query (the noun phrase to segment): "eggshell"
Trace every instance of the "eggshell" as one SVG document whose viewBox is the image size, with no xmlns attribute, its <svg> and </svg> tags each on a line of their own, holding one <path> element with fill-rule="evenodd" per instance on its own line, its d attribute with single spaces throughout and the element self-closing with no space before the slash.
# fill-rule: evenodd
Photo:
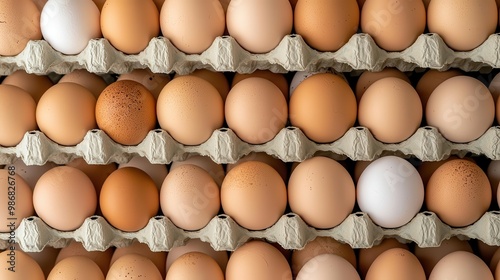
<svg viewBox="0 0 500 280">
<path fill-rule="evenodd" d="M 0 36 L 3 40 L 0 40 L 0 56 L 13 56 L 17 55 L 23 51 L 30 40 L 41 40 L 42 36 L 40 28 L 40 11 L 32 0 L 19 0 L 15 1 L 9 0 L 2 0 L 0 3 L 0 10 L 3 11 L 0 15 L 0 22 L 3 22 L 0 26 Z"/>
<path fill-rule="evenodd" d="M 106 87 L 97 100 L 95 107 L 95 114 L 98 127 L 104 131 L 109 137 L 118 143 L 124 145 L 137 145 L 142 142 L 147 135 L 156 126 L 156 112 L 155 99 L 149 90 L 141 84 L 137 82 L 128 80 L 122 80 L 113 83 Z"/>
<path fill-rule="evenodd" d="M 226 171 L 229 172 L 235 167 L 240 164 L 244 162 L 251 161 L 259 161 L 267 164 L 274 168 L 278 172 L 282 178 L 284 182 L 288 182 L 288 172 L 287 167 L 285 163 L 279 159 L 272 156 L 264 152 L 252 152 L 247 155 L 239 159 L 236 163 L 232 164 L 227 164 Z"/>
<path fill-rule="evenodd" d="M 241 81 L 248 78 L 253 77 L 258 77 L 266 79 L 270 81 L 276 85 L 280 89 L 284 96 L 287 101 L 289 98 L 288 83 L 284 75 L 279 73 L 275 73 L 268 70 L 257 70 L 249 74 L 236 73 L 233 78 L 231 88 L 232 88 Z"/>
<path fill-rule="evenodd" d="M 17 250 L 12 246 L 5 251 L 0 254 L 0 279 L 13 280 L 24 280 L 28 279 L 33 280 L 45 280 L 44 274 L 42 270 L 36 261 L 27 254 L 21 251 Z"/>
<path fill-rule="evenodd" d="M 270 280 L 274 280 L 278 279 L 283 280 L 292 280 L 292 275 L 291 270 L 284 256 L 279 251 L 271 245 L 262 241 L 250 241 L 239 248 L 232 254 L 229 260 L 226 271 L 226 280 L 248 280 L 252 279 Z"/>
<path fill-rule="evenodd" d="M 304 248 L 300 250 L 294 250 L 292 254 L 291 264 L 292 272 L 295 277 L 308 261 L 319 255 L 326 254 L 333 254 L 341 257 L 345 259 L 350 264 L 354 267 L 356 267 L 356 256 L 353 249 L 349 245 L 345 243 L 341 243 L 332 238 L 328 237 L 318 237 L 306 244 Z"/>
<path fill-rule="evenodd" d="M 97 99 L 101 93 L 107 86 L 107 84 L 103 78 L 94 73 L 91 73 L 84 69 L 79 69 L 71 72 L 65 75 L 60 79 L 58 83 L 72 82 L 80 85 L 88 89 L 95 97 Z"/>
<path fill-rule="evenodd" d="M 229 34 L 244 48 L 248 51 L 254 53 L 265 53 L 269 52 L 278 46 L 284 36 L 291 33 L 293 25 L 293 12 L 289 0 L 276 0 L 272 1 L 264 0 L 232 0 L 229 4 L 226 15 L 226 23 Z"/>
<path fill-rule="evenodd" d="M 368 270 L 365 280 L 398 280 L 402 279 L 411 280 L 426 280 L 425 272 L 417 257 L 407 250 L 399 248 L 392 248 L 380 254 L 375 260 Z"/>
<path fill-rule="evenodd" d="M 413 87 L 408 83 L 401 79 L 392 77 L 388 77 L 379 80 L 372 84 L 364 93 L 359 103 L 358 114 L 359 125 L 367 127 L 375 138 L 380 141 L 386 143 L 399 143 L 409 138 L 420 126 L 422 119 L 423 111 L 419 96 Z"/>
<path fill-rule="evenodd" d="M 395 248 L 400 248 L 404 249 L 409 250 L 408 246 L 406 244 L 400 243 L 397 239 L 393 238 L 386 238 L 381 241 L 381 243 L 372 247 L 368 248 L 363 248 L 359 250 L 358 259 L 358 269 L 362 278 L 365 279 L 368 270 L 377 257 L 384 252 L 390 249 Z"/>
<path fill-rule="evenodd" d="M 75 168 L 67 166 L 58 166 L 49 170 L 40 177 L 35 186 L 33 193 L 33 200 L 34 208 L 40 218 L 49 226 L 62 231 L 71 231 L 80 227 L 83 223 L 85 219 L 91 216 L 95 213 L 97 205 L 97 198 L 95 189 L 91 181 L 87 175 L 81 171 Z"/>
<path fill-rule="evenodd" d="M 219 0 L 186 0 L 182 1 L 166 0 L 163 4 L 160 15 L 160 22 L 162 34 L 169 40 L 181 51 L 190 54 L 197 54 L 201 53 L 210 47 L 216 38 L 223 35 L 225 28 L 225 16 L 223 8 Z"/>
<path fill-rule="evenodd" d="M 448 79 L 454 77 L 459 76 L 463 73 L 461 71 L 456 69 L 452 69 L 445 71 L 439 71 L 434 69 L 430 69 L 420 78 L 415 88 L 421 100 L 423 108 L 426 108 L 427 102 L 429 98 L 432 93 L 440 84 Z"/>
<path fill-rule="evenodd" d="M 147 244 L 138 242 L 139 241 L 134 241 L 132 244 L 125 247 L 116 248 L 114 252 L 110 262 L 110 266 L 112 266 L 116 260 L 125 255 L 130 254 L 138 254 L 148 258 L 153 262 L 158 269 L 162 276 L 163 277 L 166 275 L 165 264 L 167 256 L 167 252 L 152 252 L 150 248 L 149 248 Z"/>
<path fill-rule="evenodd" d="M 385 156 L 374 161 L 365 169 L 358 180 L 357 189 L 357 201 L 358 205 L 362 211 L 367 213 L 374 223 L 386 228 L 396 228 L 406 224 L 419 212 L 424 200 L 424 187 L 421 179 L 416 169 L 407 161 L 401 158 L 394 156 Z"/>
<path fill-rule="evenodd" d="M 439 34 L 440 36 L 448 46 L 456 51 L 469 51 L 481 45 L 490 35 L 494 33 L 498 24 L 498 9 L 494 0 L 440 0 L 440 1 L 430 1 L 427 11 L 427 24 L 430 32 Z"/>
<path fill-rule="evenodd" d="M 34 209 L 32 197 L 32 190 L 22 177 L 18 176 L 16 168 L 0 169 L 0 187 L 3 191 L 0 197 L 0 218 L 1 222 L 0 227 L 0 232 L 13 232 L 20 224 L 23 219 L 28 217 L 34 215 Z"/>
<path fill-rule="evenodd" d="M 163 214 L 173 222 L 178 227 L 187 230 L 198 230 L 204 227 L 218 214 L 220 207 L 220 191 L 218 186 L 208 172 L 199 167 L 194 165 L 186 164 L 173 169 L 167 176 L 162 185 L 160 193 L 160 203 Z"/>
<path fill-rule="evenodd" d="M 428 210 L 436 213 L 443 222 L 453 227 L 462 227 L 470 225 L 479 219 L 488 209 L 490 205 L 492 197 L 489 181 L 485 173 L 476 164 L 466 160 L 460 159 L 456 159 L 447 162 L 442 165 L 432 174 L 426 187 L 425 199 Z"/>
<path fill-rule="evenodd" d="M 419 165 L 417 169 L 422 179 L 424 186 L 426 186 L 430 178 L 437 168 L 438 168 L 443 164 L 448 161 L 454 159 L 458 159 L 458 157 L 454 156 L 450 156 L 449 158 L 441 161 L 428 161 L 422 162 L 420 166 Z"/>
<path fill-rule="evenodd" d="M 61 83 L 53 86 L 43 94 L 38 103 L 36 109 L 36 121 L 40 129 L 45 135 L 58 144 L 69 146 L 76 145 L 82 141 L 89 130 L 96 128 L 95 108 L 96 104 L 96 98 L 89 90 L 82 86 L 74 83 Z"/>
<path fill-rule="evenodd" d="M 110 266 L 110 261 L 112 257 L 113 253 L 113 248 L 111 247 L 104 251 L 88 251 L 83 247 L 82 243 L 73 240 L 65 247 L 61 249 L 58 255 L 56 260 L 56 264 L 65 259 L 74 256 L 81 256 L 89 258 L 97 264 L 105 276 L 107 274 Z"/>
<path fill-rule="evenodd" d="M 353 126 L 356 120 L 357 110 L 356 99 L 352 90 L 347 83 L 340 76 L 329 73 L 319 73 L 308 78 L 298 85 L 290 99 L 289 111 L 290 121 L 292 125 L 298 127 L 310 140 L 320 143 L 327 143 L 335 141 L 344 135 L 347 130 Z"/>
<path fill-rule="evenodd" d="M 132 80 L 140 83 L 148 89 L 152 93 L 156 100 L 164 86 L 170 81 L 170 77 L 166 74 L 158 73 L 154 73 L 150 71 L 152 70 L 146 69 L 135 69 L 128 73 L 122 74 L 118 77 L 117 81 L 124 80 Z"/>
<path fill-rule="evenodd" d="M 152 0 L 107 0 L 104 4 L 101 11 L 101 28 L 103 36 L 117 49 L 127 54 L 136 54 L 144 50 L 148 45 L 151 39 L 159 35 L 160 31 L 159 12 L 155 4 Z"/>
<path fill-rule="evenodd" d="M 74 257 L 69 257 L 61 261 L 56 265 L 54 267 L 47 278 L 47 280 L 64 280 L 68 279 L 81 280 L 87 279 L 100 280 L 104 280 L 105 278 L 104 274 L 96 263 L 90 259 L 82 256 L 72 256 Z"/>
<path fill-rule="evenodd" d="M 118 168 L 129 167 L 135 167 L 140 169 L 147 173 L 155 183 L 159 191 L 164 180 L 168 173 L 167 166 L 164 164 L 153 164 L 145 157 L 138 156 L 134 156 L 129 162 L 120 164 Z"/>
<path fill-rule="evenodd" d="M 493 276 L 487 265 L 478 257 L 472 253 L 463 251 L 458 251 L 449 254 L 442 258 L 436 265 L 429 276 L 428 280 L 451 279 L 470 280 L 474 279 L 494 280 Z"/>
<path fill-rule="evenodd" d="M 288 108 L 286 100 L 281 91 L 275 84 L 266 79 L 257 77 L 250 77 L 239 82 L 233 86 L 228 95 L 225 104 L 225 115 L 228 126 L 236 133 L 239 138 L 248 143 L 253 144 L 263 144 L 273 139 L 286 124 L 288 116 Z"/>
<path fill-rule="evenodd" d="M 292 212 L 296 213 L 307 223 L 313 227 L 323 229 L 332 228 L 340 224 L 353 210 L 356 198 L 356 192 L 353 180 L 347 170 L 334 160 L 326 157 L 314 157 L 304 161 L 297 166 L 291 175 L 288 184 L 288 201 Z"/>
<path fill-rule="evenodd" d="M 421 248 L 415 245 L 414 253 L 419 260 L 423 267 L 425 271 L 427 278 L 435 266 L 441 259 L 450 253 L 457 251 L 465 251 L 473 253 L 472 249 L 467 241 L 461 240 L 456 237 L 452 237 L 452 238 L 444 240 L 439 247 L 433 247 Z"/>
<path fill-rule="evenodd" d="M 168 271 L 173 262 L 178 258 L 186 253 L 193 252 L 200 252 L 205 254 L 215 259 L 218 264 L 224 273 L 225 272 L 228 260 L 228 255 L 226 251 L 216 251 L 211 247 L 210 243 L 204 242 L 199 239 L 189 239 L 185 245 L 172 248 L 169 252 L 167 256 L 166 265 L 166 270 Z"/>
<path fill-rule="evenodd" d="M 156 110 L 159 124 L 161 128 L 165 130 L 177 141 L 185 145 L 198 145 L 209 139 L 215 129 L 222 127 L 224 120 L 224 112 L 222 99 L 217 89 L 204 79 L 194 76 L 182 76 L 173 80 L 163 88 L 158 98 Z"/>
<path fill-rule="evenodd" d="M 225 101 L 230 89 L 228 81 L 224 73 L 220 72 L 216 72 L 205 69 L 198 69 L 193 72 L 188 75 L 190 75 L 199 77 L 203 79 L 204 79 L 210 83 L 217 89 L 220 94 L 222 98 L 223 102 L 225 102 Z M 176 74 L 174 78 L 176 78 L 184 75 L 180 75 Z"/>
<path fill-rule="evenodd" d="M 120 230 L 130 232 L 135 232 L 145 227 L 148 223 L 150 218 L 156 215 L 159 209 L 159 192 L 153 180 L 143 171 L 134 167 L 125 167 L 118 169 L 109 175 L 102 187 L 100 195 L 100 205 L 103 215 L 111 225 Z"/>
<path fill-rule="evenodd" d="M 108 273 L 105 279 L 120 280 L 136 279 L 153 280 L 163 280 L 163 277 L 154 264 L 151 260 L 141 255 L 137 254 L 127 254 L 117 259 L 114 263 L 110 268 Z"/>
<path fill-rule="evenodd" d="M 354 267 L 350 265 L 350 263 L 341 257 L 333 254 L 323 254 L 317 256 L 313 258 L 305 264 L 297 276 L 296 280 L 359 280 L 361 279 L 358 273 Z"/>
<path fill-rule="evenodd" d="M 9 147 L 15 146 L 20 143 L 26 133 L 26 132 L 37 129 L 36 116 L 36 103 L 30 94 L 20 88 L 14 86 L 1 84 L 0 87 L 0 129 L 3 133 L 0 134 L 0 146 Z"/>
<path fill-rule="evenodd" d="M 303 0 L 297 2 L 294 12 L 294 26 L 296 33 L 302 37 L 308 45 L 320 51 L 326 52 L 327 51 L 331 52 L 336 51 L 342 47 L 356 33 L 358 29 L 360 18 L 360 11 L 356 0 Z"/>
<path fill-rule="evenodd" d="M 7 76 L 2 82 L 2 84 L 16 86 L 24 90 L 30 94 L 37 104 L 41 97 L 53 84 L 49 77 L 44 75 L 29 74 L 22 70 L 18 70 Z"/>
<path fill-rule="evenodd" d="M 214 259 L 207 255 L 199 252 L 191 252 L 183 255 L 176 260 L 171 266 L 167 275 L 166 280 L 191 279 L 224 280 L 224 275 L 220 267 Z"/>
<path fill-rule="evenodd" d="M 372 84 L 381 79 L 388 77 L 393 77 L 401 79 L 405 81 L 410 85 L 410 80 L 407 75 L 396 68 L 385 68 L 381 71 L 377 72 L 365 71 L 360 75 L 356 84 L 355 90 L 357 101 L 359 102 L 364 93 Z"/>
<path fill-rule="evenodd" d="M 224 169 L 222 165 L 214 162 L 210 157 L 206 156 L 194 155 L 182 161 L 175 161 L 171 163 L 170 169 L 171 171 L 178 167 L 186 164 L 190 164 L 195 165 L 203 169 L 209 173 L 217 184 L 219 186 L 221 186 L 225 175 Z"/>
<path fill-rule="evenodd" d="M 241 226 L 250 230 L 262 230 L 271 226 L 284 214 L 287 202 L 286 186 L 283 180 L 275 169 L 265 163 L 254 161 L 248 161 L 237 166 L 227 173 L 221 188 L 221 203 L 225 214 L 230 216 Z"/>
<path fill-rule="evenodd" d="M 100 12 L 98 8 L 92 0 L 81 0 L 77 1 L 67 0 L 50 0 L 44 7 L 41 13 L 40 20 L 40 26 L 43 37 L 54 49 L 64 54 L 71 55 L 76 55 L 83 51 L 91 39 L 97 38 L 101 38 L 100 21 Z"/>
</svg>

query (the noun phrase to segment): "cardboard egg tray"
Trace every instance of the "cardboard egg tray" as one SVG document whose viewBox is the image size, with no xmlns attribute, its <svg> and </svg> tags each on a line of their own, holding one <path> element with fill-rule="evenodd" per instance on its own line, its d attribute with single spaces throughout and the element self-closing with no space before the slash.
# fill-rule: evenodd
<svg viewBox="0 0 500 280">
<path fill-rule="evenodd" d="M 55 51 L 44 41 L 32 41 L 21 54 L 15 57 L 0 57 L 0 75 L 7 75 L 19 69 L 38 74 L 64 74 L 83 67 L 94 73 L 124 73 L 135 69 L 148 67 L 154 72 L 187 74 L 199 68 L 246 73 L 259 69 L 268 69 L 275 72 L 332 69 L 341 72 L 360 70 L 380 70 L 386 67 L 396 67 L 405 72 L 421 68 L 447 69 L 459 68 L 465 71 L 489 71 L 493 68 L 500 68 L 500 34 L 494 34 L 481 46 L 471 52 L 452 52 L 437 34 L 422 34 L 411 48 L 399 53 L 388 53 L 378 48 L 369 35 L 356 33 L 343 48 L 334 53 L 320 53 L 308 47 L 299 35 L 290 35 L 284 38 L 276 49 L 267 54 L 251 54 L 243 49 L 230 37 L 218 37 L 209 49 L 201 55 L 187 55 L 180 52 L 166 39 L 161 37 L 152 40 L 146 50 L 137 55 L 126 55 L 116 50 L 104 39 L 92 40 L 86 49 L 78 56 L 65 56 Z M 103 131 L 96 129 L 88 132 L 81 144 L 69 147 L 56 144 L 39 131 L 28 132 L 17 147 L 0 147 L 0 165 L 12 163 L 16 158 L 22 158 L 27 165 L 41 165 L 49 161 L 62 165 L 77 157 L 82 157 L 91 164 L 125 163 L 135 155 L 145 156 L 153 163 L 167 163 L 184 159 L 191 153 L 209 156 L 217 163 L 231 163 L 253 151 L 271 154 L 286 162 L 302 161 L 317 154 L 325 155 L 335 159 L 370 160 L 389 154 L 405 157 L 414 156 L 424 161 L 434 161 L 444 159 L 451 155 L 464 156 L 468 153 L 483 155 L 494 160 L 500 159 L 500 127 L 491 127 L 481 138 L 466 144 L 458 144 L 447 141 L 434 127 L 421 127 L 410 139 L 398 144 L 384 144 L 374 139 L 368 129 L 354 126 L 341 139 L 329 144 L 318 144 L 311 141 L 296 127 L 286 127 L 271 141 L 261 145 L 250 145 L 240 140 L 231 129 L 223 128 L 215 131 L 208 141 L 198 146 L 185 146 L 175 141 L 167 132 L 160 129 L 151 131 L 143 142 L 136 146 L 122 146 L 111 140 Z M 45 246 L 64 247 L 73 239 L 82 242 L 87 250 L 104 250 L 111 246 L 123 247 L 129 244 L 135 239 L 148 244 L 153 251 L 167 251 L 182 244 L 189 238 L 199 238 L 210 243 L 216 250 L 234 250 L 252 238 L 261 238 L 280 243 L 285 249 L 300 249 L 317 236 L 330 236 L 355 248 L 367 248 L 379 243 L 385 236 L 397 237 L 400 241 L 417 243 L 421 247 L 437 246 L 444 240 L 454 235 L 464 239 L 475 238 L 491 245 L 500 245 L 500 212 L 492 211 L 487 213 L 473 225 L 463 228 L 451 228 L 440 221 L 432 212 L 420 212 L 409 224 L 397 229 L 384 229 L 374 224 L 365 213 L 353 213 L 340 225 L 330 230 L 317 230 L 310 227 L 294 213 L 285 214 L 272 228 L 261 231 L 247 231 L 226 215 L 216 216 L 204 229 L 189 232 L 179 229 L 163 216 L 151 218 L 148 225 L 140 231 L 131 233 L 115 230 L 102 216 L 89 217 L 79 229 L 71 232 L 63 232 L 50 228 L 38 217 L 25 218 L 15 232 L 15 238 L 24 251 L 41 251 Z M 0 233 L 0 249 L 7 248 L 11 233 Z"/>
</svg>

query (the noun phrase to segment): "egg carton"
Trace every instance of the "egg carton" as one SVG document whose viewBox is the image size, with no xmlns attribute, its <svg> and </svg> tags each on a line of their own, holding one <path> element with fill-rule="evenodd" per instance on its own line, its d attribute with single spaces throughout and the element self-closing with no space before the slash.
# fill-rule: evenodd
<svg viewBox="0 0 500 280">
<path fill-rule="evenodd" d="M 187 74 L 197 69 L 203 68 L 223 72 L 229 71 L 249 74 L 257 69 L 268 69 L 274 72 L 284 73 L 290 71 L 316 71 L 327 68 L 340 72 L 349 72 L 353 70 L 364 70 L 379 71 L 386 67 L 395 67 L 402 71 L 411 71 L 418 67 L 445 70 L 452 67 L 468 71 L 478 71 L 483 69 L 500 68 L 500 51 L 497 47 L 500 43 L 500 34 L 493 34 L 480 47 L 468 52 L 455 52 L 447 46 L 439 35 L 433 33 L 421 34 L 412 46 L 401 52 L 387 52 L 379 48 L 369 34 L 357 33 L 351 37 L 347 44 L 335 52 L 319 52 L 309 47 L 299 34 L 286 35 L 275 49 L 265 54 L 252 54 L 245 50 L 230 36 L 217 37 L 209 48 L 201 54 L 188 55 L 176 49 L 170 41 L 163 37 L 153 38 L 145 50 L 135 55 L 127 55 L 117 50 L 105 39 L 93 39 L 79 55 L 64 55 L 56 51 L 44 40 L 30 41 L 26 47 L 19 55 L 12 57 L 0 57 L 0 75 L 7 75 L 22 68 L 30 73 L 43 74 L 54 73 L 65 74 L 77 69 L 85 68 L 93 73 L 126 73 L 139 68 L 149 68 L 154 72 Z"/>
<path fill-rule="evenodd" d="M 182 161 L 192 154 L 197 154 L 210 157 L 215 162 L 221 164 L 234 163 L 240 158 L 252 152 L 264 152 L 280 159 L 285 162 L 300 162 L 315 155 L 321 154 L 339 160 L 349 158 L 356 161 L 370 161 L 385 155 L 395 155 L 403 157 L 413 156 L 423 161 L 437 161 L 445 159 L 452 155 L 463 157 L 468 153 L 485 156 L 493 160 L 500 160 L 500 148 L 498 144 L 500 137 L 500 127 L 492 127 L 478 139 L 466 144 L 460 144 L 449 142 L 434 127 L 420 127 L 414 135 L 405 141 L 397 144 L 384 144 L 376 140 L 366 127 L 354 127 L 348 130 L 342 138 L 330 144 L 317 144 L 308 139 L 301 130 L 295 127 L 287 127 L 281 130 L 272 141 L 259 145 L 251 145 L 241 140 L 231 129 L 223 128 L 214 131 L 211 137 L 203 144 L 196 146 L 186 146 L 175 141 L 166 131 L 159 129 L 150 131 L 142 142 L 136 146 L 124 146 L 116 143 L 102 130 L 96 129 L 89 131 L 82 142 L 75 146 L 61 146 L 51 140 L 43 133 L 39 131 L 27 132 L 21 142 L 15 147 L 0 147 L 0 165 L 13 163 L 17 158 L 21 158 L 27 165 L 42 165 L 49 161 L 58 164 L 66 164 L 75 158 L 82 157 L 90 164 L 126 163 L 135 155 L 146 157 L 153 164 L 168 164 L 174 161 Z"/>
<path fill-rule="evenodd" d="M 46 246 L 61 248 L 66 246 L 73 240 L 81 242 L 88 251 L 103 251 L 112 246 L 119 247 L 129 246 L 135 239 L 148 245 L 152 251 L 168 251 L 175 247 L 184 245 L 188 239 L 199 238 L 203 241 L 210 243 L 215 250 L 224 251 L 233 251 L 251 239 L 263 239 L 280 244 L 283 248 L 300 250 L 309 242 L 320 236 L 329 236 L 354 248 L 369 248 L 379 243 L 383 238 L 394 237 L 403 242 L 414 242 L 420 247 L 435 247 L 440 245 L 442 241 L 454 236 L 464 239 L 478 239 L 489 245 L 500 246 L 500 211 L 486 212 L 477 222 L 470 226 L 462 228 L 452 228 L 445 224 L 433 212 L 423 212 L 416 215 L 408 224 L 396 229 L 385 229 L 374 224 L 367 214 L 361 212 L 351 214 L 337 227 L 326 230 L 319 230 L 309 227 L 298 215 L 291 213 L 284 215 L 270 228 L 260 231 L 250 231 L 241 227 L 230 217 L 226 215 L 220 215 L 213 218 L 207 226 L 198 231 L 185 231 L 175 226 L 168 218 L 162 216 L 152 217 L 146 227 L 136 232 L 122 232 L 111 226 L 103 217 L 93 216 L 86 219 L 81 227 L 74 231 L 68 232 L 57 231 L 48 226 L 38 217 L 31 217 L 23 219 L 20 225 L 13 235 L 23 251 L 34 252 L 39 252 Z M 0 248 L 8 248 L 10 233 L 0 233 Z"/>
</svg>

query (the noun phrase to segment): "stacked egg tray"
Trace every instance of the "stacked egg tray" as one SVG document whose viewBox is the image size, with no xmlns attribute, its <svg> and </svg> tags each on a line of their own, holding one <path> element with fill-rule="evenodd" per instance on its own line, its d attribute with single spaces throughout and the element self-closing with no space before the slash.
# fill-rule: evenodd
<svg viewBox="0 0 500 280">
<path fill-rule="evenodd" d="M 0 75 L 7 75 L 19 69 L 38 74 L 63 74 L 83 68 L 95 73 L 125 73 L 137 68 L 149 68 L 154 72 L 186 74 L 201 68 L 219 71 L 230 71 L 248 73 L 258 69 L 267 69 L 274 72 L 335 70 L 341 72 L 361 70 L 380 70 L 386 67 L 395 67 L 402 71 L 412 71 L 424 68 L 444 70 L 451 68 L 488 73 L 494 68 L 500 68 L 500 34 L 494 34 L 481 46 L 469 52 L 455 52 L 448 48 L 437 34 L 423 34 L 410 48 L 398 53 L 389 53 L 378 48 L 368 34 L 355 34 L 345 46 L 335 53 L 320 53 L 308 47 L 299 35 L 287 35 L 277 48 L 267 54 L 250 54 L 237 44 L 233 37 L 218 37 L 209 49 L 200 55 L 186 55 L 179 51 L 166 39 L 162 37 L 152 39 L 148 47 L 138 55 L 125 55 L 113 48 L 106 39 L 93 40 L 81 54 L 74 56 L 62 55 L 54 50 L 44 41 L 31 41 L 22 53 L 14 57 L 0 57 Z M 334 159 L 371 160 L 390 154 L 406 157 L 415 157 L 423 161 L 438 161 L 453 155 L 464 156 L 469 153 L 485 156 L 493 160 L 500 159 L 500 127 L 491 127 L 481 138 L 466 144 L 458 144 L 447 141 L 434 127 L 421 127 L 410 139 L 398 144 L 385 144 L 375 140 L 367 128 L 353 126 L 341 139 L 329 144 L 317 144 L 309 140 L 297 127 L 286 127 L 271 141 L 261 145 L 251 145 L 241 141 L 231 129 L 224 128 L 214 131 L 211 138 L 200 146 L 186 146 L 177 142 L 162 129 L 152 130 L 141 144 L 134 146 L 125 146 L 115 143 L 100 129 L 89 131 L 81 144 L 69 147 L 56 144 L 39 131 L 28 132 L 18 146 L 8 148 L 0 147 L 0 164 L 9 164 L 19 157 L 28 165 L 42 165 L 48 161 L 64 164 L 77 157 L 82 157 L 90 164 L 126 163 L 135 155 L 147 157 L 151 162 L 165 164 L 186 158 L 191 154 L 206 155 L 219 164 L 233 163 L 250 152 L 265 152 L 287 162 L 299 162 L 318 154 L 326 155 Z M 433 212 L 420 212 L 411 222 L 397 229 L 385 229 L 375 225 L 365 213 L 353 213 L 338 226 L 328 230 L 317 230 L 307 225 L 298 215 L 291 213 L 283 215 L 275 225 L 263 231 L 247 231 L 226 215 L 215 216 L 206 227 L 198 231 L 185 231 L 178 228 L 165 216 L 152 217 L 145 228 L 136 232 L 123 232 L 114 228 L 101 216 L 89 217 L 79 229 L 71 232 L 62 232 L 49 227 L 39 217 L 30 217 L 23 220 L 15 232 L 16 240 L 24 251 L 39 252 L 46 246 L 59 248 L 68 245 L 71 240 L 81 241 L 86 249 L 102 251 L 112 246 L 120 247 L 128 245 L 135 239 L 148 245 L 154 251 L 167 251 L 174 247 L 182 245 L 190 238 L 198 238 L 211 244 L 214 249 L 233 251 L 251 238 L 260 238 L 279 243 L 284 249 L 300 249 L 317 236 L 328 236 L 349 244 L 354 248 L 367 248 L 377 244 L 385 237 L 395 237 L 404 242 L 414 242 L 421 247 L 432 247 L 453 236 L 465 239 L 478 239 L 490 245 L 500 245 L 500 212 L 490 211 L 470 227 L 452 228 L 443 223 Z M 10 233 L 0 233 L 0 249 L 8 247 Z"/>
</svg>

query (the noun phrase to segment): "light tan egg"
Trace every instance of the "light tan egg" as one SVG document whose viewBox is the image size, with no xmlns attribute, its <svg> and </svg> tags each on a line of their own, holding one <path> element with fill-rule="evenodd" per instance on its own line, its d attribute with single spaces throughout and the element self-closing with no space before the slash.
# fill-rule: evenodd
<svg viewBox="0 0 500 280">
<path fill-rule="evenodd" d="M 224 274 L 220 267 L 214 259 L 207 255 L 203 253 L 197 252 L 191 252 L 183 255 L 178 258 L 171 266 L 165 280 L 190 279 L 197 279 L 224 280 Z"/>
<path fill-rule="evenodd" d="M 2 84 L 11 85 L 16 86 L 24 90 L 30 94 L 37 104 L 41 97 L 53 84 L 51 80 L 48 76 L 43 75 L 29 74 L 23 70 L 18 70 L 9 75 L 3 80 Z"/>
<path fill-rule="evenodd" d="M 0 254 L 0 279 L 13 280 L 45 280 L 45 277 L 43 271 L 35 260 L 27 254 L 21 251 L 15 250 L 15 246 L 11 246 L 5 251 Z"/>
<path fill-rule="evenodd" d="M 364 71 L 359 77 L 356 86 L 355 90 L 357 101 L 359 102 L 365 91 L 374 83 L 382 78 L 391 77 L 399 78 L 409 83 L 410 85 L 410 80 L 407 75 L 396 68 L 385 68 L 381 71 L 377 72 L 368 71 Z"/>
<path fill-rule="evenodd" d="M 139 242 L 135 240 L 132 244 L 125 247 L 116 248 L 114 252 L 110 262 L 110 266 L 112 266 L 116 260 L 125 255 L 130 254 L 138 254 L 148 258 L 153 262 L 158 269 L 163 278 L 166 275 L 165 264 L 167 256 L 167 252 L 155 252 L 151 251 L 151 250 L 147 244 Z"/>
<path fill-rule="evenodd" d="M 65 280 L 69 279 L 80 280 L 88 279 L 97 280 L 104 280 L 105 276 L 97 264 L 89 258 L 81 256 L 73 256 L 64 259 L 57 263 L 51 271 L 46 280 Z"/>
<path fill-rule="evenodd" d="M 477 256 L 470 252 L 462 251 L 457 251 L 449 254 L 442 258 L 436 265 L 429 276 L 428 280 L 453 279 L 471 279 L 494 280 L 493 273 L 489 270 L 487 265 Z"/>
<path fill-rule="evenodd" d="M 225 75 L 221 72 L 217 72 L 205 69 L 198 69 L 193 72 L 188 75 L 190 75 L 199 77 L 204 79 L 209 82 L 217 89 L 221 96 L 224 102 L 226 102 L 225 101 L 230 89 L 228 81 Z M 176 78 L 184 75 L 180 75 L 176 74 L 174 78 Z"/>
<path fill-rule="evenodd" d="M 420 97 L 422 104 L 423 108 L 426 108 L 427 101 L 434 90 L 437 87 L 443 82 L 448 79 L 463 74 L 460 70 L 455 69 L 451 69 L 446 71 L 440 71 L 433 69 L 428 70 L 420 79 L 417 84 L 415 88 Z"/>
<path fill-rule="evenodd" d="M 231 87 L 232 88 L 241 81 L 248 78 L 253 77 L 257 77 L 266 79 L 273 83 L 280 89 L 284 96 L 288 101 L 289 97 L 289 88 L 288 83 L 284 75 L 279 73 L 275 73 L 268 70 L 257 70 L 249 74 L 236 73 L 233 78 L 232 82 Z"/>
<path fill-rule="evenodd" d="M 103 78 L 97 74 L 91 73 L 84 69 L 80 69 L 69 73 L 65 75 L 60 79 L 58 83 L 72 82 L 80 85 L 88 89 L 97 99 L 101 93 L 107 86 L 107 84 Z"/>
<path fill-rule="evenodd" d="M 160 93 L 163 88 L 170 80 L 170 76 L 166 74 L 158 73 L 154 73 L 148 69 L 135 69 L 128 73 L 122 74 L 118 77 L 117 81 L 124 80 L 132 80 L 142 84 L 144 86 L 151 92 L 156 100 Z"/>
<path fill-rule="evenodd" d="M 57 257 L 55 262 L 56 264 L 65 259 L 69 257 L 76 256 L 81 256 L 89 258 L 97 264 L 105 276 L 107 274 L 110 266 L 110 261 L 112 257 L 114 251 L 112 247 L 104 251 L 87 251 L 82 243 L 75 241 L 71 241 L 67 246 L 61 249 Z"/>
<path fill-rule="evenodd" d="M 152 261 L 146 257 L 138 254 L 127 254 L 117 259 L 110 268 L 107 275 L 106 279 L 121 280 L 135 279 L 152 280 L 164 280 L 161 274 Z"/>
<path fill-rule="evenodd" d="M 232 164 L 228 164 L 226 167 L 226 172 L 229 172 L 235 167 L 239 164 L 249 161 L 259 161 L 267 164 L 274 168 L 280 175 L 285 182 L 289 181 L 288 180 L 288 172 L 286 164 L 283 161 L 264 152 L 252 152 L 247 155 L 239 159 L 236 163 Z"/>
<path fill-rule="evenodd" d="M 216 251 L 211 247 L 210 243 L 204 242 L 199 239 L 189 239 L 185 245 L 172 248 L 169 252 L 167 256 L 166 263 L 166 268 L 167 272 L 174 261 L 181 256 L 187 253 L 192 252 L 200 252 L 210 256 L 211 257 L 216 260 L 223 272 L 225 272 L 228 260 L 228 253 L 225 251 Z"/>
<path fill-rule="evenodd" d="M 218 186 L 221 186 L 225 175 L 224 169 L 222 165 L 216 163 L 208 156 L 195 155 L 190 157 L 183 161 L 176 161 L 172 162 L 170 169 L 171 171 L 178 167 L 182 165 L 189 164 L 195 165 L 203 169 L 209 173 L 216 182 Z"/>
<path fill-rule="evenodd" d="M 395 238 L 385 238 L 379 244 L 374 246 L 370 248 L 364 248 L 359 250 L 358 259 L 358 269 L 363 280 L 365 278 L 368 271 L 373 262 L 379 255 L 388 250 L 394 248 L 400 248 L 404 249 L 409 250 L 408 245 L 401 243 Z"/>
</svg>

